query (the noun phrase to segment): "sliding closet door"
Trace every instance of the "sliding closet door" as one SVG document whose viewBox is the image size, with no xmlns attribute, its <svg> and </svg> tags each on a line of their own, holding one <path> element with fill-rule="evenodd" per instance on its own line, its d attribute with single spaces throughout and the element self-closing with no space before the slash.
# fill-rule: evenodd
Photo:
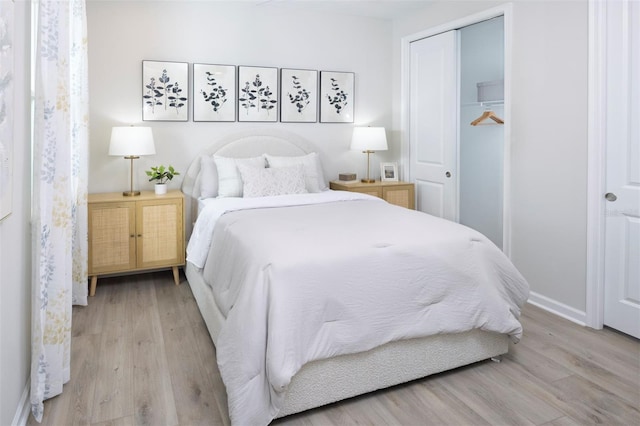
<svg viewBox="0 0 640 426">
<path fill-rule="evenodd" d="M 424 212 L 451 220 L 457 221 L 457 147 L 457 31 L 448 32 L 413 42 L 410 47 L 410 173 L 410 180 L 416 184 L 417 209 Z"/>
</svg>

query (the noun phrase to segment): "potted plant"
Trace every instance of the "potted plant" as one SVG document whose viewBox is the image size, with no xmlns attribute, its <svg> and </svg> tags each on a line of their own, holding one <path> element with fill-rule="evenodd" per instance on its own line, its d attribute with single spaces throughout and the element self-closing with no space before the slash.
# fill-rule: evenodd
<svg viewBox="0 0 640 426">
<path fill-rule="evenodd" d="M 170 164 L 167 168 L 163 165 L 152 167 L 146 171 L 147 176 L 149 176 L 149 181 L 156 181 L 155 186 L 155 191 L 156 195 L 161 195 L 166 194 L 167 190 L 167 182 L 173 179 L 173 177 L 180 174 Z"/>
</svg>

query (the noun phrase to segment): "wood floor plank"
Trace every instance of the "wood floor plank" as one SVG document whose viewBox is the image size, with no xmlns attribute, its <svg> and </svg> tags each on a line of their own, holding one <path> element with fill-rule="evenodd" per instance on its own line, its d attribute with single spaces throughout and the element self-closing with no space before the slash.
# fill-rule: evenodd
<svg viewBox="0 0 640 426">
<path fill-rule="evenodd" d="M 554 385 L 562 394 L 562 398 L 569 404 L 575 407 L 576 411 L 583 413 L 592 421 L 589 423 L 602 424 L 631 425 L 636 425 L 640 424 L 640 407 L 637 403 L 633 405 L 606 390 L 594 383 L 582 377 L 577 375 L 556 381 Z"/>
<path fill-rule="evenodd" d="M 583 348 L 570 344 L 565 340 L 553 339 L 546 338 L 538 325 L 532 323 L 529 327 L 529 335 L 536 337 L 537 344 L 529 350 L 542 354 L 560 364 L 575 374 L 587 377 L 593 382 L 607 390 L 627 400 L 628 403 L 635 403 L 638 399 L 639 392 L 640 375 L 632 363 L 626 364 L 626 368 L 621 368 L 612 364 L 603 354 L 599 354 L 592 350 L 585 352 Z M 618 370 L 620 374 L 616 374 L 611 370 Z M 605 347 L 600 350 L 606 351 Z"/>
<path fill-rule="evenodd" d="M 587 327 L 578 326 L 570 321 L 550 314 L 542 309 L 532 305 L 527 305 L 527 309 L 524 312 L 524 319 L 532 324 L 545 329 L 549 336 L 555 336 L 567 342 L 580 342 L 584 344 L 576 346 L 583 348 L 584 351 L 590 351 L 593 345 L 600 345 L 600 349 L 594 353 L 606 353 L 608 358 L 615 362 L 620 362 L 628 365 L 635 364 L 636 368 L 640 366 L 640 345 L 638 345 L 638 340 L 624 334 L 605 327 L 603 330 L 597 330 Z"/>
<path fill-rule="evenodd" d="M 528 388 L 517 382 L 518 378 L 505 375 L 500 376 L 496 374 L 494 365 L 489 361 L 481 365 L 474 365 L 465 375 L 458 375 L 454 372 L 437 379 L 441 384 L 469 406 L 477 413 L 491 424 L 540 424 L 562 416 L 562 412 L 558 411 L 554 406 L 540 398 Z"/>
<path fill-rule="evenodd" d="M 590 424 L 640 424 L 640 385 L 635 374 L 640 371 L 640 341 L 610 330 L 591 330 L 557 317 L 528 304 L 523 310 L 524 337 L 520 343 L 511 346 L 502 363 L 483 362 L 276 420 L 273 425 L 428 425 L 525 425 L 570 426 Z M 156 273 L 100 279 L 96 296 L 90 299 L 88 307 L 75 307 L 72 332 L 72 376 L 62 394 L 45 402 L 43 425 L 90 424 L 94 426 L 121 426 L 151 424 L 218 425 L 229 426 L 226 394 L 217 366 L 215 349 L 187 282 L 175 287 L 171 272 L 161 271 Z M 28 425 L 37 424 L 30 418 Z"/>
<path fill-rule="evenodd" d="M 623 337 L 624 345 L 618 345 L 614 343 L 621 340 L 621 335 L 610 330 L 601 330 L 598 335 L 594 330 L 589 331 L 586 327 L 569 327 L 570 322 L 565 320 L 553 322 L 543 318 L 538 321 L 532 322 L 531 326 L 527 328 L 527 334 L 537 333 L 543 342 L 565 347 L 577 356 L 587 359 L 597 364 L 601 367 L 619 376 L 634 375 L 640 378 L 640 347 L 628 344 L 632 339 Z M 600 346 L 596 352 L 592 350 L 594 345 Z M 580 345 L 574 345 L 570 342 L 580 342 Z"/>
<path fill-rule="evenodd" d="M 572 371 L 556 362 L 556 361 L 529 349 L 530 345 L 529 339 L 523 339 L 517 344 L 510 343 L 510 348 L 508 353 L 504 356 L 505 360 L 509 360 L 514 363 L 521 366 L 527 371 L 544 382 L 549 383 L 559 379 L 567 377 L 573 374 Z"/>
<path fill-rule="evenodd" d="M 541 426 L 583 426 L 584 424 L 577 421 L 567 416 L 562 417 L 554 420 L 543 425 Z"/>
<path fill-rule="evenodd" d="M 127 300 L 131 292 L 131 285 L 126 285 L 124 277 L 104 278 L 102 286 L 113 285 L 112 291 L 104 301 L 106 311 L 104 317 L 104 331 L 101 335 L 100 350 L 98 354 L 100 360 L 96 369 L 97 380 L 92 409 L 92 423 L 101 422 L 134 414 L 134 405 L 132 392 L 133 384 L 133 364 L 132 357 L 133 338 L 131 330 L 133 313 L 127 307 Z"/>
<path fill-rule="evenodd" d="M 588 419 L 575 412 L 572 407 L 565 402 L 560 391 L 553 386 L 553 382 L 547 381 L 539 375 L 522 365 L 514 362 L 507 359 L 499 364 L 488 364 L 482 372 L 484 374 L 492 374 L 496 376 L 499 382 L 505 383 L 514 378 L 519 382 L 518 388 L 526 388 L 528 392 L 549 406 L 556 408 L 554 413 L 572 414 L 578 414 L 576 418 L 579 418 L 584 424 L 588 423 Z M 528 351 L 524 347 L 519 347 L 517 351 Z M 549 420 L 553 422 L 556 418 Z M 498 377 L 503 376 L 502 380 Z M 508 377 L 507 381 L 503 379 Z"/>
<path fill-rule="evenodd" d="M 97 361 L 93 355 L 99 347 L 100 343 L 99 335 L 95 334 L 90 334 L 71 340 L 72 352 L 71 356 L 74 361 L 71 365 L 71 377 L 69 382 L 65 386 L 64 392 L 69 392 L 70 409 L 71 419 L 70 425 L 87 425 L 91 423 L 92 415 L 92 400 L 95 393 L 95 388 L 97 380 Z"/>
<path fill-rule="evenodd" d="M 166 358 L 162 327 L 159 315 L 153 277 L 150 273 L 140 277 L 133 283 L 132 287 L 135 291 L 134 297 L 129 298 L 130 308 L 133 312 L 133 378 L 135 410 L 134 418 L 137 425 L 178 425 L 178 420 L 168 363 Z"/>
<path fill-rule="evenodd" d="M 539 398 L 543 400 L 548 404 L 553 406 L 569 418 L 564 421 L 571 421 L 582 425 L 594 423 L 595 419 L 589 412 L 584 410 L 578 405 L 567 398 L 566 390 L 556 384 L 577 376 L 573 375 L 553 382 L 547 382 L 541 379 L 526 366 L 513 362 L 504 362 L 496 366 L 488 366 L 488 369 L 494 369 L 500 374 L 510 377 L 516 377 L 521 382 L 521 386 L 525 387 Z M 594 394 L 600 392 L 601 398 L 607 398 L 608 392 L 600 387 L 594 390 Z M 616 396 L 615 398 L 626 404 L 623 398 Z M 585 381 L 584 386 L 597 386 L 589 382 L 588 385 Z M 518 350 L 530 351 L 525 348 L 519 347 Z M 557 419 L 554 419 L 549 422 L 552 423 Z"/>
<path fill-rule="evenodd" d="M 127 417 L 122 417 L 115 419 L 103 422 L 97 423 L 95 423 L 91 426 L 136 426 L 136 424 L 134 416 L 125 416 Z"/>
<path fill-rule="evenodd" d="M 108 287 L 106 291 L 102 291 L 99 297 L 97 294 L 95 297 L 89 298 L 89 303 L 93 306 L 73 306 L 72 313 L 72 338 L 86 335 L 87 334 L 94 334 L 101 333 L 103 329 L 105 311 L 104 304 L 100 301 L 96 302 L 96 297 L 106 298 L 106 293 L 110 292 L 110 287 Z"/>
<path fill-rule="evenodd" d="M 212 384 L 217 407 L 222 419 L 224 426 L 230 426 L 227 397 L 224 385 L 218 369 L 215 348 L 205 324 L 201 318 L 198 323 L 194 323 L 190 325 L 195 337 L 196 343 L 196 348 L 203 363 L 205 375 L 211 379 Z"/>
<path fill-rule="evenodd" d="M 399 386 L 389 390 L 383 391 L 382 400 L 387 411 L 392 414 L 395 419 L 403 424 L 422 424 L 429 423 L 443 425 L 458 425 L 462 424 L 485 425 L 490 424 L 446 389 L 433 380 L 425 379 Z M 417 406 L 425 408 L 422 410 L 414 410 Z"/>
<path fill-rule="evenodd" d="M 330 406 L 320 407 L 301 413 L 295 414 L 280 418 L 274 420 L 271 424 L 273 426 L 323 426 L 337 424 L 327 414 L 328 412 L 336 410 L 331 404 Z M 341 423 L 339 424 L 346 425 L 350 423 Z"/>
<path fill-rule="evenodd" d="M 183 311 L 185 304 L 181 297 L 186 293 L 177 286 L 159 286 L 156 280 L 156 287 L 160 288 L 158 295 L 158 306 L 169 367 L 172 379 L 172 387 L 176 400 L 177 413 L 180 424 L 196 425 L 201 424 L 225 424 L 217 404 L 211 371 L 216 367 L 215 354 L 204 358 L 198 349 L 204 338 L 201 331 L 195 333 L 194 328 L 189 322 Z M 193 309 L 198 309 L 193 303 L 188 304 Z"/>
<path fill-rule="evenodd" d="M 161 271 L 152 275 L 156 281 L 155 289 L 163 323 L 171 327 L 183 327 L 189 325 L 194 314 L 201 321 L 203 321 L 196 308 L 194 313 L 193 304 L 194 300 L 189 288 L 188 284 L 177 286 L 170 286 L 168 282 L 162 278 Z"/>
<path fill-rule="evenodd" d="M 437 404 L 437 409 L 439 413 L 439 418 L 443 419 L 443 424 L 456 425 L 482 425 L 489 424 L 479 414 L 474 411 L 462 401 L 442 386 L 427 378 L 418 382 L 415 386 L 425 386 L 429 384 L 432 391 L 432 395 L 426 403 L 432 405 Z M 415 392 L 421 392 L 421 389 L 416 389 Z"/>
<path fill-rule="evenodd" d="M 164 327 L 164 336 L 168 361 L 169 361 L 172 380 L 172 387 L 176 399 L 177 411 L 180 424 L 187 425 L 221 425 L 225 424 L 217 407 L 212 378 L 206 375 L 206 370 L 203 366 L 203 362 L 195 348 L 195 335 L 190 327 L 184 327 L 172 328 Z"/>
</svg>

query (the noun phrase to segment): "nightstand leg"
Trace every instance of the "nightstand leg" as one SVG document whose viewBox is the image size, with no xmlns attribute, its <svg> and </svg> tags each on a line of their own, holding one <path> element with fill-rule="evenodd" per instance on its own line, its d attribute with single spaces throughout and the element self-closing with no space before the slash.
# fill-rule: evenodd
<svg viewBox="0 0 640 426">
<path fill-rule="evenodd" d="M 97 284 L 97 280 L 98 276 L 96 275 L 92 276 L 91 277 L 91 282 L 90 287 L 89 296 L 95 296 L 96 288 Z"/>
<path fill-rule="evenodd" d="M 179 285 L 180 281 L 179 280 L 179 270 L 177 266 L 173 266 L 172 268 L 175 285 Z"/>
</svg>

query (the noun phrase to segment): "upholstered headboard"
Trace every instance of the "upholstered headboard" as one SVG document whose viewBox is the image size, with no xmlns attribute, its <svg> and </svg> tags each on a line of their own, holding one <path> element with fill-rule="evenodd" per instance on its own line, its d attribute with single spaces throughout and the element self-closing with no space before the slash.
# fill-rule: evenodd
<svg viewBox="0 0 640 426">
<path fill-rule="evenodd" d="M 185 196 L 186 237 L 189 238 L 197 211 L 197 201 L 200 194 L 200 182 L 201 160 L 203 156 L 217 155 L 226 157 L 237 158 L 255 157 L 265 153 L 278 156 L 300 156 L 315 151 L 310 143 L 300 136 L 290 132 L 278 129 L 258 128 L 228 135 L 215 142 L 209 147 L 199 153 L 189 166 L 183 180 L 181 188 Z"/>
</svg>

